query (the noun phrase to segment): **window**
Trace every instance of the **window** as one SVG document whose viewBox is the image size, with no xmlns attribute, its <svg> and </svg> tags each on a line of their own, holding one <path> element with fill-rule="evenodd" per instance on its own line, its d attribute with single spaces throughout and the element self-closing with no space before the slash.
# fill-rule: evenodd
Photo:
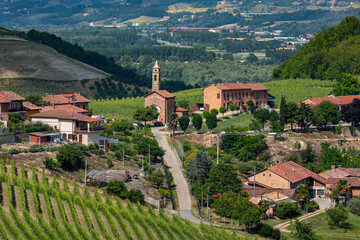
<svg viewBox="0 0 360 240">
<path fill-rule="evenodd" d="M 265 176 L 265 173 L 262 175 Z"/>
<path fill-rule="evenodd" d="M 229 99 L 229 93 L 227 93 L 227 99 Z"/>
<path fill-rule="evenodd" d="M 244 99 L 245 94 L 246 93 L 242 92 L 242 96 Z"/>
<path fill-rule="evenodd" d="M 224 92 L 223 97 L 225 100 L 226 98 L 226 94 Z"/>
<path fill-rule="evenodd" d="M 271 177 L 271 174 L 268 175 Z"/>
<path fill-rule="evenodd" d="M 246 97 L 248 97 L 248 92 L 246 92 Z"/>
<path fill-rule="evenodd" d="M 317 189 L 317 195 L 324 195 L 324 190 L 322 189 Z"/>
<path fill-rule="evenodd" d="M 157 81 L 157 75 L 154 75 L 154 81 Z"/>
<path fill-rule="evenodd" d="M 217 99 L 220 99 L 220 93 L 217 93 Z"/>
<path fill-rule="evenodd" d="M 85 109 L 85 105 L 83 105 L 83 109 Z"/>
</svg>

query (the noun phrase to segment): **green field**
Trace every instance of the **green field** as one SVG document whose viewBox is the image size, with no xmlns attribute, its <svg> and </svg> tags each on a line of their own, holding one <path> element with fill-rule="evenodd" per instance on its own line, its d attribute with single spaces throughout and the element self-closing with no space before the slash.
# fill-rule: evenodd
<svg viewBox="0 0 360 240">
<path fill-rule="evenodd" d="M 350 223 L 350 228 L 348 229 L 343 229 L 335 228 L 333 229 L 329 227 L 326 213 L 322 213 L 320 214 L 308 219 L 308 223 L 312 226 L 314 231 L 317 235 L 322 237 L 322 239 L 336 240 L 347 239 L 359 239 L 360 233 L 360 217 L 355 215 L 351 214 L 349 218 L 348 223 Z M 292 225 L 288 227 L 288 229 L 294 231 L 296 226 Z"/>
<path fill-rule="evenodd" d="M 331 81 L 321 80 L 299 79 L 291 79 L 289 80 L 283 80 L 268 82 L 263 84 L 270 89 L 269 93 L 277 97 L 276 106 L 278 107 L 281 97 L 281 96 L 285 96 L 288 101 L 299 102 L 307 97 L 323 97 L 330 93 L 333 84 Z M 132 115 L 137 108 L 143 106 L 144 102 L 143 97 L 138 97 L 136 98 L 102 100 L 95 100 L 90 103 L 90 109 L 94 115 L 103 115 L 109 118 L 118 118 L 132 121 Z M 197 102 L 203 102 L 203 92 L 201 88 L 195 89 L 187 90 L 174 93 L 177 102 L 184 99 L 189 101 L 190 105 L 194 105 Z M 244 124 L 236 124 L 240 122 L 246 123 L 244 125 L 248 125 L 250 119 L 244 119 L 247 117 L 240 115 L 234 119 L 230 119 L 218 124 L 223 127 L 227 127 L 231 125 L 242 125 Z"/>
<path fill-rule="evenodd" d="M 117 198 L 103 194 L 95 190 L 85 188 L 81 185 L 69 182 L 65 179 L 57 179 L 55 175 L 49 176 L 34 169 L 25 168 L 24 165 L 17 167 L 13 161 L 11 165 L 5 165 L 3 159 L 1 163 L 0 184 L 0 239 L 35 239 L 67 240 L 74 239 L 78 240 L 105 239 L 194 239 L 240 239 L 239 235 L 234 235 L 214 227 L 203 224 L 196 225 L 184 220 L 177 216 L 165 214 L 164 211 L 157 212 L 150 206 L 134 205 L 128 201 L 127 203 Z"/>
</svg>

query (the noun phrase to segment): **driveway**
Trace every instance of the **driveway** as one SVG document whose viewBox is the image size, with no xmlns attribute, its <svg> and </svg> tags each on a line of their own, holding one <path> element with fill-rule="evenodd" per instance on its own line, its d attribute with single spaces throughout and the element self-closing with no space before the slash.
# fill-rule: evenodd
<svg viewBox="0 0 360 240">
<path fill-rule="evenodd" d="M 192 215 L 191 206 L 191 201 L 189 187 L 187 182 L 181 170 L 181 164 L 173 151 L 170 147 L 167 141 L 165 135 L 168 133 L 164 131 L 159 131 L 164 128 L 152 127 L 152 131 L 156 140 L 157 140 L 159 144 L 166 152 L 164 158 L 169 169 L 172 174 L 176 188 L 177 195 L 179 204 L 179 213 L 183 218 L 187 219 L 192 222 L 198 223 L 202 222 L 199 219 Z"/>
</svg>

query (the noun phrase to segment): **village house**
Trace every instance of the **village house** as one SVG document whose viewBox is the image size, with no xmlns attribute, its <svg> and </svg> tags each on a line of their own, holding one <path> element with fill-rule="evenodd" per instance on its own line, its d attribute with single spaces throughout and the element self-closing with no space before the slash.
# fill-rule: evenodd
<svg viewBox="0 0 360 240">
<path fill-rule="evenodd" d="M 144 102 L 145 107 L 155 105 L 159 113 L 159 115 L 157 119 L 152 122 L 160 122 L 164 124 L 168 124 L 170 114 L 176 112 L 179 117 L 184 116 L 188 116 L 188 110 L 180 107 L 177 107 L 175 97 L 174 95 L 165 90 L 160 90 L 160 67 L 157 60 L 153 68 L 152 75 L 152 92 L 144 96 L 145 104 Z"/>
<path fill-rule="evenodd" d="M 326 193 L 330 193 L 332 189 L 336 188 L 337 182 L 338 184 L 338 180 L 343 179 L 347 180 L 349 183 L 349 188 L 347 192 L 347 197 L 349 198 L 356 197 L 360 197 L 360 168 L 343 168 L 340 164 L 336 169 L 335 165 L 332 165 L 330 170 L 320 173 L 319 175 L 326 179 Z"/>
<path fill-rule="evenodd" d="M 42 100 L 45 102 L 49 102 L 51 106 L 52 105 L 72 105 L 83 109 L 88 110 L 88 105 L 90 101 L 90 100 L 81 95 L 80 91 L 76 93 L 72 94 L 55 94 L 57 95 L 51 94 L 46 94 L 46 96 L 42 97 Z"/>
<path fill-rule="evenodd" d="M 329 101 L 333 103 L 338 105 L 339 111 L 341 111 L 342 106 L 344 106 L 348 105 L 352 103 L 354 99 L 360 99 L 360 95 L 341 96 L 337 96 L 331 95 L 330 94 L 326 97 L 316 97 L 314 98 L 310 97 L 306 97 L 306 99 L 300 102 L 303 103 L 304 103 L 312 108 L 314 108 L 322 102 L 325 101 Z"/>
<path fill-rule="evenodd" d="M 235 104 L 235 106 L 241 106 L 245 105 L 249 100 L 253 101 L 256 108 L 261 108 L 267 105 L 273 106 L 273 102 L 275 101 L 274 97 L 268 95 L 268 88 L 263 85 L 259 83 L 251 83 L 247 84 L 241 83 L 215 83 L 208 86 L 203 89 L 204 93 L 204 103 L 198 103 L 193 107 L 192 111 L 200 111 L 200 108 L 207 109 L 219 109 L 220 107 L 224 107 L 228 108 L 230 104 Z"/>
<path fill-rule="evenodd" d="M 81 143 L 87 145 L 95 143 L 99 144 L 100 140 L 100 132 L 102 129 L 101 122 L 102 124 L 103 119 L 98 119 L 89 117 L 89 116 L 77 111 L 73 108 L 69 108 L 61 107 L 54 106 L 54 109 L 50 109 L 30 116 L 32 122 L 41 122 L 49 125 L 54 128 L 60 132 L 60 139 L 64 140 L 68 140 L 72 142 Z"/>
<path fill-rule="evenodd" d="M 5 121 L 9 121 L 9 116 L 8 118 L 9 113 L 20 113 L 25 116 L 26 114 L 26 110 L 23 105 L 25 98 L 24 98 L 17 94 L 11 91 L 1 91 L 0 94 L 0 104 L 1 119 Z"/>
<path fill-rule="evenodd" d="M 310 193 L 311 197 L 323 197 L 325 194 L 325 189 L 326 179 L 294 162 L 290 161 L 291 162 L 286 162 L 272 166 L 257 172 L 249 177 L 249 185 L 253 184 L 256 186 L 266 188 L 289 189 L 296 189 L 297 185 L 303 184 L 307 185 Z"/>
</svg>

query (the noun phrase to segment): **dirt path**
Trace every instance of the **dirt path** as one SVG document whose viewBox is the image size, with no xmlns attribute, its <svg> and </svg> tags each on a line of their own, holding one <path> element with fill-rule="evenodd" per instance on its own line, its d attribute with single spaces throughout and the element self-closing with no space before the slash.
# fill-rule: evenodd
<svg viewBox="0 0 360 240">
<path fill-rule="evenodd" d="M 164 156 L 164 159 L 169 167 L 170 172 L 171 172 L 175 182 L 179 205 L 179 213 L 183 218 L 187 219 L 192 222 L 200 223 L 200 219 L 196 218 L 191 211 L 191 203 L 189 187 L 187 182 L 181 170 L 180 162 L 176 158 L 175 154 L 169 146 L 165 136 L 166 132 L 159 131 L 161 128 L 152 127 L 152 131 L 155 137 L 159 144 L 166 152 Z"/>
<path fill-rule="evenodd" d="M 282 232 L 292 232 L 286 228 L 292 225 L 290 224 L 296 220 L 294 219 L 274 226 L 274 228 L 276 228 L 280 230 Z M 305 215 L 297 218 L 297 220 L 302 221 L 307 219 L 305 218 L 309 218 L 322 213 L 326 211 L 326 209 L 321 209 L 314 212 L 308 214 L 307 216 Z"/>
</svg>

